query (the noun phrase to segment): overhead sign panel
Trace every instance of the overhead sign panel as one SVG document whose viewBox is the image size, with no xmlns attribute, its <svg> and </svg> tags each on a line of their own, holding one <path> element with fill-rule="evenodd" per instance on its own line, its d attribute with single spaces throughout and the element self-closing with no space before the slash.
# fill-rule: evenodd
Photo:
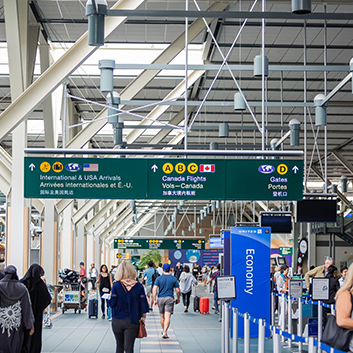
<svg viewBox="0 0 353 353">
<path fill-rule="evenodd" d="M 263 160 L 251 159 L 247 160 L 229 159 L 146 159 L 124 158 L 63 158 L 25 157 L 25 198 L 59 198 L 82 199 L 93 198 L 126 199 L 145 199 L 222 200 L 301 200 L 303 193 L 303 160 Z"/>
<path fill-rule="evenodd" d="M 167 249 L 175 250 L 176 249 L 181 250 L 185 249 L 200 250 L 205 250 L 205 238 L 185 238 L 187 237 L 176 238 L 172 238 L 141 238 L 119 239 L 114 239 L 114 249 L 154 249 L 158 250 Z"/>
</svg>

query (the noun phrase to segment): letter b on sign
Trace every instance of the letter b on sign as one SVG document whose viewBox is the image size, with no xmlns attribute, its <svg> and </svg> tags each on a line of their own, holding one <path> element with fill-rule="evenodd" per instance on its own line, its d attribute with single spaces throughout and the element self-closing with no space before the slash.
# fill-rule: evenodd
<svg viewBox="0 0 353 353">
<path fill-rule="evenodd" d="M 185 172 L 186 168 L 184 164 L 182 163 L 178 163 L 177 165 L 176 163 L 175 170 L 178 174 L 181 174 Z"/>
</svg>

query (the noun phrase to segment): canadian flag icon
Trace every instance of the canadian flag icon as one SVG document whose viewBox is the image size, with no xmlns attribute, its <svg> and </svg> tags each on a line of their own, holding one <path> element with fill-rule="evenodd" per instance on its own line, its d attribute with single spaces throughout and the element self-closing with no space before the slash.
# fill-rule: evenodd
<svg viewBox="0 0 353 353">
<path fill-rule="evenodd" d="M 205 173 L 214 173 L 215 171 L 215 165 L 213 164 L 201 164 L 200 167 L 200 172 Z"/>
</svg>

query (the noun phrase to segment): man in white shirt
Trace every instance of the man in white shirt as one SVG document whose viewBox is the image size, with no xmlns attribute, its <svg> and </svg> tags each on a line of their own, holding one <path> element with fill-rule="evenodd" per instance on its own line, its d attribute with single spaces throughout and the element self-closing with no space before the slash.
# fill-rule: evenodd
<svg viewBox="0 0 353 353">
<path fill-rule="evenodd" d="M 92 288 L 95 289 L 95 285 L 98 277 L 98 271 L 95 267 L 95 265 L 96 264 L 92 263 L 91 266 L 89 273 L 90 278 L 92 283 Z"/>
<path fill-rule="evenodd" d="M 347 272 L 348 272 L 348 268 L 346 266 L 342 266 L 340 272 L 341 270 L 341 276 L 342 276 L 339 280 L 340 287 L 342 288 L 343 285 L 346 278 Z"/>
<path fill-rule="evenodd" d="M 157 273 L 158 272 L 160 276 L 163 275 L 162 263 L 159 263 L 157 267 L 156 268 Z"/>
</svg>

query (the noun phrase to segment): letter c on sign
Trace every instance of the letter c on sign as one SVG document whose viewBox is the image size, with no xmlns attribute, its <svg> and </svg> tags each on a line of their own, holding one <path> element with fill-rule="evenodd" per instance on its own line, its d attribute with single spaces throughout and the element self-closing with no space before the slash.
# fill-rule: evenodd
<svg viewBox="0 0 353 353">
<path fill-rule="evenodd" d="M 198 171 L 198 165 L 194 163 L 192 163 L 188 165 L 187 169 L 189 173 L 194 174 Z"/>
</svg>

